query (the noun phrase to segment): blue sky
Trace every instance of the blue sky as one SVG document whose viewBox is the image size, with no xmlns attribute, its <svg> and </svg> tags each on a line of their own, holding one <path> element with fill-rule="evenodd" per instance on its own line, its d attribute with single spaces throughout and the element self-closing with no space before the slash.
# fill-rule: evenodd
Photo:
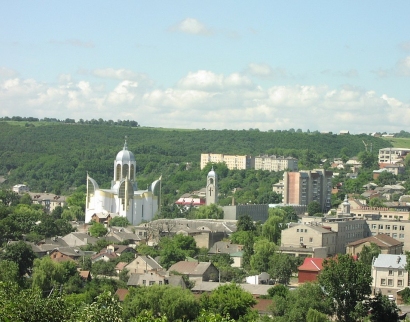
<svg viewBox="0 0 410 322">
<path fill-rule="evenodd" d="M 144 126 L 182 128 L 237 129 L 257 128 L 261 130 L 297 128 L 324 131 L 349 130 L 354 133 L 409 131 L 410 118 L 410 1 L 404 1 L 211 1 L 10 1 L 0 0 L 0 116 L 24 116 L 84 119 L 132 119 Z"/>
</svg>

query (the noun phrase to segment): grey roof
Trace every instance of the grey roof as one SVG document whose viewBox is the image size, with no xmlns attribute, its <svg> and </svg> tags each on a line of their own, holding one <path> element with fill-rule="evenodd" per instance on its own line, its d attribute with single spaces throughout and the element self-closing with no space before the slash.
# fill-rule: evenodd
<svg viewBox="0 0 410 322">
<path fill-rule="evenodd" d="M 407 258 L 406 260 L 406 255 L 386 254 L 379 254 L 379 255 L 375 260 L 372 267 L 383 268 L 404 269 L 405 269 Z"/>
<path fill-rule="evenodd" d="M 221 241 L 215 243 L 214 244 L 210 249 L 208 252 L 208 253 L 213 254 L 219 254 L 217 253 L 224 254 L 230 254 L 238 252 L 238 251 L 242 251 L 243 246 L 238 244 L 233 244 L 229 242 Z"/>
<path fill-rule="evenodd" d="M 127 282 L 127 285 L 130 286 L 134 286 L 138 285 L 139 277 L 140 279 L 140 274 L 131 274 Z"/>
<path fill-rule="evenodd" d="M 129 151 L 127 146 L 127 142 L 126 141 L 123 148 L 124 149 L 119 152 L 118 153 L 116 157 L 116 161 L 120 161 L 124 163 L 133 162 L 135 162 L 135 158 L 134 154 L 130 151 Z"/>
<path fill-rule="evenodd" d="M 169 268 L 168 272 L 176 271 L 181 274 L 195 276 L 202 276 L 211 265 L 214 265 L 210 262 L 199 262 L 181 261 L 176 263 Z"/>
</svg>

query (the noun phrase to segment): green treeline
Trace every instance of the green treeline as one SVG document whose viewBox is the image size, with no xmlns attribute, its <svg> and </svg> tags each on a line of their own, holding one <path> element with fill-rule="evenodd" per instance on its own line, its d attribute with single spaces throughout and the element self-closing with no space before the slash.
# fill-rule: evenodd
<svg viewBox="0 0 410 322">
<path fill-rule="evenodd" d="M 8 178 L 5 184 L 9 187 L 18 183 L 27 183 L 33 191 L 45 191 L 61 194 L 66 193 L 72 188 L 79 187 L 85 184 L 87 171 L 103 187 L 109 187 L 113 174 L 113 160 L 124 144 L 124 136 L 128 137 L 128 149 L 134 153 L 137 163 L 137 180 L 140 188 L 145 189 L 148 184 L 163 174 L 163 192 L 173 197 L 183 193 L 202 188 L 204 184 L 204 171 L 200 171 L 200 153 L 217 153 L 247 155 L 272 154 L 280 156 L 290 156 L 298 158 L 300 169 L 311 169 L 319 166 L 321 159 L 337 157 L 354 156 L 365 149 L 362 140 L 372 144 L 374 152 L 391 144 L 387 141 L 365 135 L 339 135 L 312 133 L 303 133 L 291 131 L 263 132 L 256 130 L 177 130 L 123 126 L 106 126 L 76 123 L 70 124 L 49 122 L 46 127 L 34 122 L 34 126 L 19 126 L 3 121 L 0 125 L 0 175 Z M 222 190 L 237 187 L 241 185 L 248 186 L 253 182 L 243 183 L 248 175 L 239 171 L 223 171 L 219 173 Z M 271 184 L 279 180 L 283 174 L 256 172 L 254 176 L 264 178 Z M 229 183 L 223 184 L 224 177 L 232 177 Z M 252 201 L 256 202 L 264 192 L 260 192 Z"/>
</svg>

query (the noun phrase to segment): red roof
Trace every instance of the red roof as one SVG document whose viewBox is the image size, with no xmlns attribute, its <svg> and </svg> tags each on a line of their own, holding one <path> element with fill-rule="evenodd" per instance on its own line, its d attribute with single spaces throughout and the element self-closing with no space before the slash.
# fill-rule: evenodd
<svg viewBox="0 0 410 322">
<path fill-rule="evenodd" d="M 299 271 L 321 271 L 323 268 L 322 264 L 323 264 L 324 259 L 322 258 L 305 258 L 304 263 L 300 266 L 298 268 Z"/>
<path fill-rule="evenodd" d="M 123 302 L 126 296 L 128 295 L 129 291 L 126 289 L 118 289 L 115 294 L 118 296 L 120 302 Z"/>
</svg>

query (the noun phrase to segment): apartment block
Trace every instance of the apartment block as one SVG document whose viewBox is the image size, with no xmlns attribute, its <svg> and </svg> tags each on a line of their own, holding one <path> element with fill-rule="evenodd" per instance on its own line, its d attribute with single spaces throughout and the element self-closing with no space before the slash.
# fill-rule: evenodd
<svg viewBox="0 0 410 322">
<path fill-rule="evenodd" d="M 225 163 L 230 170 L 244 170 L 254 168 L 254 157 L 247 155 L 230 155 L 220 154 L 206 153 L 201 155 L 201 171 L 209 162 L 214 163 Z"/>
<path fill-rule="evenodd" d="M 382 148 L 384 149 L 379 149 L 378 162 L 380 163 L 384 163 L 393 164 L 404 159 L 406 155 L 410 152 L 410 149 L 402 148 Z"/>
<path fill-rule="evenodd" d="M 255 170 L 278 171 L 288 170 L 293 171 L 298 171 L 298 160 L 294 158 L 290 157 L 277 156 L 273 155 L 270 156 L 266 155 L 255 156 Z"/>
<path fill-rule="evenodd" d="M 316 170 L 311 170 L 295 172 L 285 172 L 283 176 L 284 188 L 283 198 L 282 202 L 286 204 L 294 204 L 307 206 L 310 202 L 315 201 L 320 203 L 323 212 L 327 212 L 331 207 L 331 202 L 332 178 L 333 172 L 320 169 L 314 169 Z"/>
</svg>

